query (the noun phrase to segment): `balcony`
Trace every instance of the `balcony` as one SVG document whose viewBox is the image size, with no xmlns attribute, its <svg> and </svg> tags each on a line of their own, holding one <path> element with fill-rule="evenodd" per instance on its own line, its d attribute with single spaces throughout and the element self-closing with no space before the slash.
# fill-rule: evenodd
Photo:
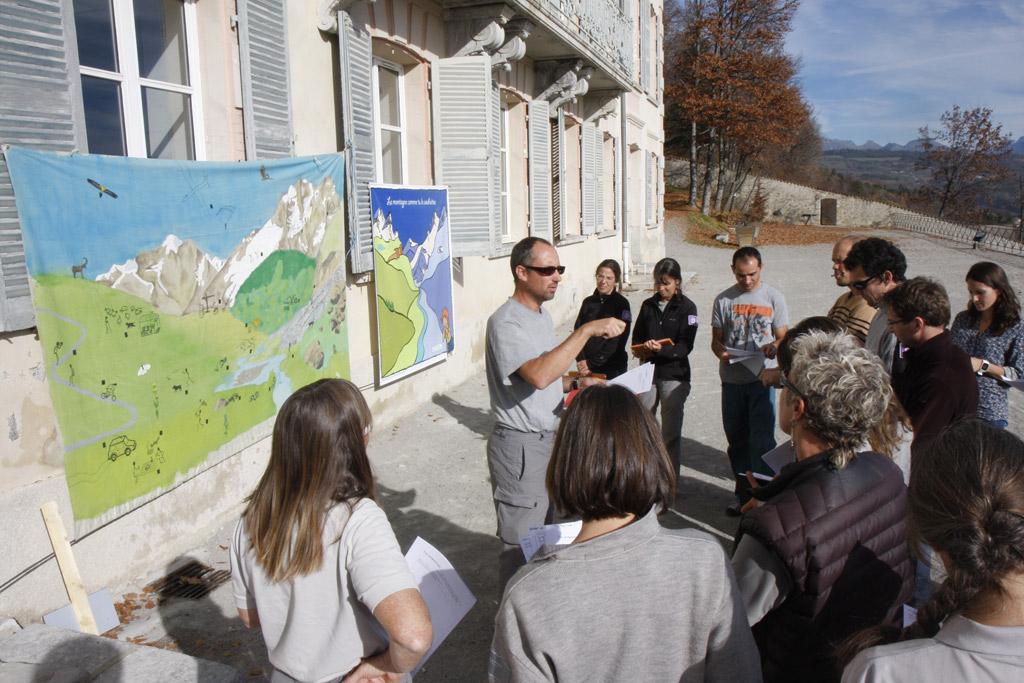
<svg viewBox="0 0 1024 683">
<path fill-rule="evenodd" d="M 500 7 L 510 14 L 530 20 L 536 25 L 526 41 L 526 54 L 537 61 L 558 59 L 581 58 L 596 68 L 592 81 L 592 88 L 620 89 L 636 85 L 634 61 L 635 38 L 634 21 L 620 10 L 619 0 L 506 0 L 496 5 L 493 0 L 441 0 L 447 9 L 469 13 L 478 17 L 498 13 Z"/>
<path fill-rule="evenodd" d="M 633 21 L 622 13 L 618 0 L 517 0 L 516 4 L 522 5 L 541 20 L 554 25 L 555 32 L 562 33 L 559 37 L 577 48 L 583 56 L 599 63 L 594 65 L 613 72 L 615 76 L 627 83 L 634 83 L 634 30 Z"/>
</svg>

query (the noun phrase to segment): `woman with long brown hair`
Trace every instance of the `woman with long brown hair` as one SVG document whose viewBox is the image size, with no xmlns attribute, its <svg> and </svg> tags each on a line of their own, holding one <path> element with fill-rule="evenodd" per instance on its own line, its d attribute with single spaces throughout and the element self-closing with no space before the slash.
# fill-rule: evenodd
<svg viewBox="0 0 1024 683">
<path fill-rule="evenodd" d="M 843 683 L 910 680 L 990 682 L 1024 680 L 1024 443 L 1014 435 L 974 420 L 953 424 L 931 443 L 924 464 L 912 470 L 909 500 L 909 525 L 912 542 L 929 544 L 942 559 L 948 577 L 929 602 L 919 608 L 916 623 L 908 628 L 876 627 L 857 634 L 844 646 L 845 660 L 860 651 L 844 671 Z"/>
<path fill-rule="evenodd" d="M 428 612 L 386 517 L 374 501 L 375 487 L 366 448 L 372 422 L 371 412 L 357 387 L 345 380 L 325 379 L 301 388 L 286 400 L 275 421 L 269 462 L 234 532 L 230 554 L 234 593 L 241 620 L 249 627 L 261 627 L 273 671 L 271 681 L 398 680 L 401 673 L 411 670 L 431 646 L 432 631 Z M 378 621 L 388 636 L 384 637 L 375 626 Z"/>
<path fill-rule="evenodd" d="M 971 267 L 965 278 L 970 298 L 967 309 L 956 316 L 950 331 L 953 343 L 969 355 L 977 376 L 979 394 L 977 417 L 997 428 L 1008 428 L 1008 388 L 1001 380 L 1015 380 L 1024 377 L 1024 323 L 1021 319 L 1019 302 L 1005 272 L 998 264 L 991 262 L 978 262 Z"/>
</svg>

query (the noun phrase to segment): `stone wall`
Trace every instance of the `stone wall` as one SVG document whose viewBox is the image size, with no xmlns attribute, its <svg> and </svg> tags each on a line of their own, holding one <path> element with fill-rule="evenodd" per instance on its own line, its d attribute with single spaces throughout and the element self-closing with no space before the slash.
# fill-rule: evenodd
<svg viewBox="0 0 1024 683">
<path fill-rule="evenodd" d="M 770 178 L 760 178 L 761 190 L 766 198 L 766 219 L 775 221 L 798 224 L 803 223 L 820 224 L 821 199 L 831 198 L 837 200 L 837 226 L 879 226 L 889 224 L 889 214 L 904 211 L 892 205 L 825 191 L 819 189 Z M 689 183 L 689 163 L 681 159 L 668 159 L 666 165 L 666 182 L 676 187 L 687 187 Z M 745 206 L 754 192 L 754 179 L 749 179 L 738 192 L 737 207 Z"/>
</svg>

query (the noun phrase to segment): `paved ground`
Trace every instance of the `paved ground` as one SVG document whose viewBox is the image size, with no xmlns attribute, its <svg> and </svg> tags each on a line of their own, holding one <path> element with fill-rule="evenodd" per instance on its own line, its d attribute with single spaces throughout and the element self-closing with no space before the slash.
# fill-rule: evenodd
<svg viewBox="0 0 1024 683">
<path fill-rule="evenodd" d="M 370 446 L 373 464 L 382 486 L 381 499 L 404 549 L 419 535 L 440 549 L 449 558 L 478 598 L 477 605 L 417 677 L 417 681 L 484 680 L 493 619 L 498 602 L 496 560 L 498 549 L 484 451 L 491 424 L 485 380 L 481 374 L 446 395 L 438 395 L 401 423 L 377 426 Z M 723 513 L 733 490 L 720 421 L 720 391 L 715 359 L 710 351 L 710 306 L 715 295 L 734 282 L 729 268 L 730 250 L 696 246 L 683 242 L 679 220 L 670 214 L 667 253 L 679 259 L 685 270 L 696 272 L 687 290 L 702 315 L 696 348 L 691 356 L 694 378 L 685 421 L 684 481 L 666 525 L 701 527 L 728 544 L 737 522 Z M 175 600 L 137 612 L 134 621 L 123 628 L 120 637 L 179 649 L 192 655 L 229 664 L 256 680 L 261 678 L 267 660 L 259 633 L 245 630 L 236 617 L 228 584 L 201 601 Z M 824 314 L 840 292 L 830 277 L 829 244 L 805 246 L 767 246 L 762 249 L 765 259 L 764 280 L 784 292 L 794 322 L 813 314 Z M 987 258 L 1003 264 L 1013 282 L 1024 283 L 1024 259 L 969 249 L 949 242 L 927 239 L 907 233 L 888 233 L 907 253 L 911 275 L 924 274 L 939 278 L 950 292 L 955 312 L 967 303 L 963 277 L 971 263 Z M 226 568 L 230 525 L 191 555 L 216 568 Z M 1019 429 L 1024 423 L 1024 407 L 1014 397 L 1010 424 Z M 637 282 L 641 290 L 628 294 L 636 312 L 650 282 Z"/>
</svg>

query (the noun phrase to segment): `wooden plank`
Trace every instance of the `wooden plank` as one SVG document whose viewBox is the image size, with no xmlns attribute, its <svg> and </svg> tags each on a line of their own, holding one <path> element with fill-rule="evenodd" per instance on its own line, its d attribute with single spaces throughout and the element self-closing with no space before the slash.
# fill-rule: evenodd
<svg viewBox="0 0 1024 683">
<path fill-rule="evenodd" d="M 50 541 L 53 548 L 60 572 L 81 632 L 98 636 L 98 630 L 86 592 L 62 521 L 56 501 L 50 501 L 40 508 Z"/>
</svg>

